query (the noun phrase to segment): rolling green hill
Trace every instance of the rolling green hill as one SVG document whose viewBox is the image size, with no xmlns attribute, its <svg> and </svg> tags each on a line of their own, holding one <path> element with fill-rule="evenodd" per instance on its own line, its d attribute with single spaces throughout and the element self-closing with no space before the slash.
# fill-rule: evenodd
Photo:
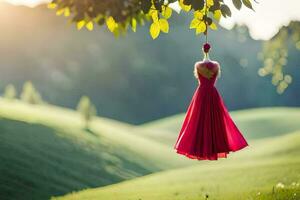
<svg viewBox="0 0 300 200">
<path fill-rule="evenodd" d="M 52 196 L 65 194 L 73 191 L 102 186 L 118 182 L 165 169 L 189 165 L 183 158 L 179 158 L 164 145 L 155 142 L 135 135 L 130 134 L 133 126 L 104 118 L 96 118 L 91 125 L 91 131 L 82 130 L 83 125 L 78 114 L 73 111 L 48 105 L 28 105 L 17 101 L 11 102 L 0 99 L 0 199 L 48 199 Z"/>
<path fill-rule="evenodd" d="M 234 120 L 247 139 L 256 139 L 279 135 L 288 133 L 296 130 L 300 130 L 300 108 L 273 107 L 274 108 L 264 108 L 250 109 L 231 112 L 231 114 Z M 173 116 L 151 122 L 138 126 L 136 133 L 152 139 L 159 142 L 171 145 L 175 142 L 181 127 L 184 118 L 183 114 Z"/>
<path fill-rule="evenodd" d="M 286 134 L 287 132 L 297 130 L 299 122 L 299 109 L 293 108 L 257 109 L 234 112 L 233 116 L 241 128 L 249 133 L 255 133 L 254 137 L 246 136 L 257 140 L 251 140 L 251 146 L 246 150 L 230 155 L 228 160 L 223 160 L 219 162 L 196 162 L 176 154 L 169 144 L 178 136 L 176 130 L 179 126 L 183 115 L 173 117 L 141 126 L 135 126 L 105 118 L 95 118 L 91 124 L 91 131 L 87 131 L 82 128 L 83 124 L 78 114 L 71 110 L 48 105 L 30 105 L 17 101 L 7 101 L 0 98 L 0 199 L 48 199 L 52 196 L 60 196 L 72 192 L 92 188 L 100 188 L 81 193 L 76 196 L 67 196 L 68 199 L 98 199 L 103 196 L 108 199 L 140 199 L 182 199 L 185 193 L 188 198 L 194 199 L 194 195 L 200 195 L 208 191 L 217 195 L 221 194 L 223 190 L 216 189 L 210 179 L 217 180 L 220 188 L 224 186 L 227 178 L 232 179 L 230 183 L 234 185 L 245 181 L 250 176 L 249 180 L 257 174 L 254 173 L 261 173 L 262 184 L 266 184 L 268 189 L 277 181 L 288 182 L 297 177 L 299 160 L 299 133 Z M 245 191 L 243 195 L 251 191 L 246 188 L 253 188 L 254 180 L 239 191 Z M 171 138 L 162 139 L 165 132 L 169 133 Z M 264 173 L 271 168 L 274 174 Z M 207 184 L 202 182 L 196 183 L 201 179 L 206 180 Z M 198 187 L 197 192 L 194 193 L 190 191 Z M 237 174 L 248 174 L 238 178 Z M 111 192 L 116 193 L 115 197 L 111 197 Z M 133 192 L 134 188 L 138 188 L 138 192 Z M 228 175 L 220 173 L 224 170 Z M 160 181 L 163 186 L 158 188 Z M 151 136 L 151 132 L 158 135 Z M 272 138 L 272 134 L 279 137 Z M 219 174 L 220 178 L 213 175 Z M 179 186 L 183 182 L 184 187 Z M 285 179 L 283 174 L 287 174 Z"/>
<path fill-rule="evenodd" d="M 248 149 L 233 155 L 228 159 L 215 162 L 209 162 L 201 161 L 198 165 L 194 166 L 160 172 L 131 180 L 97 189 L 90 189 L 82 192 L 71 194 L 61 198 L 53 198 L 61 200 L 71 200 L 75 199 L 86 200 L 94 200 L 98 199 L 113 200 L 127 200 L 131 199 L 150 200 L 156 199 L 163 200 L 198 200 L 205 199 L 205 195 L 209 195 L 207 199 L 228 200 L 255 199 L 275 199 L 279 200 L 294 199 L 299 199 L 300 165 L 300 131 L 271 138 L 265 138 L 251 143 Z M 284 188 L 277 188 L 276 184 L 283 184 Z"/>
</svg>

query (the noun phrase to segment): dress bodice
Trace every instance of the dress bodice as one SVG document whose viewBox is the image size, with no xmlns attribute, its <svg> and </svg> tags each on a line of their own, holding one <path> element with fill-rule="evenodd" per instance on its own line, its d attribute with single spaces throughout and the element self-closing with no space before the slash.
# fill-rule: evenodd
<svg viewBox="0 0 300 200">
<path fill-rule="evenodd" d="M 201 87 L 202 86 L 214 86 L 217 80 L 218 72 L 219 71 L 217 68 L 217 70 L 214 68 L 219 67 L 217 63 L 210 61 L 208 61 L 206 62 L 201 63 L 201 65 L 205 65 L 205 66 L 207 69 L 216 71 L 210 79 L 207 78 L 203 76 L 199 73 L 198 74 L 198 81 Z"/>
</svg>

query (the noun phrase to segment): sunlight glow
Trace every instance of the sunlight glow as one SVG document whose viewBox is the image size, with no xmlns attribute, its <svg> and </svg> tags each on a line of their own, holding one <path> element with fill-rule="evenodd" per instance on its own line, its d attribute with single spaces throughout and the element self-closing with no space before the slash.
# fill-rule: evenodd
<svg viewBox="0 0 300 200">
<path fill-rule="evenodd" d="M 278 0 L 258 0 L 256 4 L 251 0 L 255 11 L 253 11 L 244 7 L 239 11 L 235 9 L 230 0 L 225 0 L 226 4 L 230 6 L 232 13 L 232 17 L 227 19 L 222 18 L 220 23 L 223 28 L 230 29 L 236 24 L 245 25 L 249 28 L 250 34 L 254 39 L 258 39 L 267 40 L 273 37 L 278 31 L 281 27 L 289 24 L 289 22 L 293 20 L 300 21 L 300 0 L 284 0 L 286 1 Z M 172 7 L 174 10 L 179 11 L 180 9 L 179 5 L 176 2 Z"/>
<path fill-rule="evenodd" d="M 259 0 L 258 3 L 253 3 L 254 11 L 244 8 L 242 8 L 240 12 L 237 12 L 236 9 L 231 6 L 234 15 L 230 18 L 223 19 L 221 22 L 222 26 L 228 29 L 233 28 L 234 24 L 247 25 L 250 31 L 250 35 L 255 39 L 260 39 L 267 40 L 274 36 L 282 26 L 288 25 L 290 21 L 297 20 L 295 21 L 300 21 L 300 11 L 299 13 L 300 5 L 300 0 L 284 0 L 286 1 L 278 0 Z M 231 1 L 226 1 L 229 5 Z"/>
<path fill-rule="evenodd" d="M 42 3 L 49 2 L 51 1 L 49 0 L 5 0 L 8 2 L 15 5 L 25 5 L 31 7 L 37 6 L 38 5 Z"/>
</svg>

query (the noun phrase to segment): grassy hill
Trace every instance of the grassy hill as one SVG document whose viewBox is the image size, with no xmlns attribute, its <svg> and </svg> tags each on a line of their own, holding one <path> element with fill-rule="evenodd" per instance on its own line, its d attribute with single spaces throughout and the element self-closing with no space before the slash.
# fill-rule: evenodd
<svg viewBox="0 0 300 200">
<path fill-rule="evenodd" d="M 164 145 L 131 134 L 132 126 L 127 124 L 103 118 L 96 118 L 91 125 L 91 131 L 85 131 L 79 115 L 73 111 L 48 105 L 27 105 L 17 101 L 11 102 L 0 99 L 0 199 L 48 199 L 52 196 L 65 194 L 73 191 L 102 186 L 118 182 L 165 169 L 189 165 L 184 159 L 178 157 Z"/>
<path fill-rule="evenodd" d="M 226 188 L 226 180 L 230 178 L 230 184 L 235 186 L 242 183 L 246 186 L 238 191 L 245 191 L 242 195 L 249 194 L 254 191 L 254 177 L 261 176 L 261 185 L 266 185 L 265 189 L 279 181 L 288 183 L 298 177 L 299 169 L 299 133 L 286 134 L 287 132 L 299 129 L 299 109 L 290 108 L 262 109 L 234 112 L 233 116 L 241 128 L 246 131 L 249 138 L 260 139 L 252 141 L 249 149 L 229 156 L 229 159 L 218 162 L 197 162 L 176 154 L 169 145 L 178 134 L 176 130 L 181 125 L 182 115 L 139 126 L 135 126 L 104 118 L 95 118 L 91 124 L 91 131 L 87 131 L 82 128 L 83 124 L 78 114 L 71 110 L 48 105 L 29 105 L 16 101 L 11 102 L 0 99 L 0 199 L 48 199 L 52 196 L 60 196 L 75 191 L 79 191 L 90 188 L 99 188 L 65 197 L 69 199 L 103 199 L 163 199 L 195 199 L 193 195 L 200 196 L 207 192 L 214 195 L 222 195 Z M 163 142 L 163 135 L 166 131 L 171 136 Z M 213 180 L 217 181 L 217 186 L 224 189 L 216 189 Z M 270 138 L 272 134 L 279 137 Z M 229 191 L 226 195 L 235 194 Z M 252 137 L 248 133 L 257 134 Z M 246 184 L 245 180 L 253 180 Z M 151 133 L 158 134 L 151 137 Z M 266 173 L 269 169 L 273 173 Z M 238 176 L 238 174 L 245 174 L 245 176 Z M 117 196 L 111 196 L 112 192 Z M 133 191 L 137 188 L 138 192 Z M 257 188 L 261 188 L 260 184 Z"/>
<path fill-rule="evenodd" d="M 197 165 L 153 174 L 116 184 L 97 189 L 92 189 L 81 192 L 68 195 L 57 199 L 62 200 L 71 200 L 75 199 L 86 200 L 94 200 L 98 199 L 113 200 L 127 200 L 131 199 L 148 200 L 158 199 L 161 200 L 198 200 L 205 199 L 205 195 L 209 195 L 207 199 L 223 200 L 260 199 L 275 199 L 279 200 L 294 199 L 299 199 L 300 165 L 300 131 L 271 138 L 262 139 L 255 142 L 252 141 L 248 149 L 233 155 L 228 159 L 215 162 L 201 162 Z M 284 184 L 284 188 L 277 188 L 276 185 Z"/>
<path fill-rule="evenodd" d="M 300 130 L 300 108 L 273 107 L 271 108 L 264 108 L 250 109 L 231 112 L 231 115 L 236 123 L 247 139 L 256 139 L 285 134 L 296 130 Z M 172 145 L 176 139 L 180 130 L 184 118 L 183 114 L 173 116 L 169 117 L 142 125 L 137 129 L 136 133 L 152 139 L 156 141 L 170 145 Z"/>
</svg>

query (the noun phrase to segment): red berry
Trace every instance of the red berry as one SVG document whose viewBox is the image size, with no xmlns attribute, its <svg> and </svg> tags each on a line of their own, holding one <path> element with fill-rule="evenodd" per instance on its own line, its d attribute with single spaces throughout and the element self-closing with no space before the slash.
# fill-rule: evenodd
<svg viewBox="0 0 300 200">
<path fill-rule="evenodd" d="M 211 47 L 209 43 L 205 43 L 203 46 L 203 49 L 205 53 L 208 53 Z"/>
</svg>

